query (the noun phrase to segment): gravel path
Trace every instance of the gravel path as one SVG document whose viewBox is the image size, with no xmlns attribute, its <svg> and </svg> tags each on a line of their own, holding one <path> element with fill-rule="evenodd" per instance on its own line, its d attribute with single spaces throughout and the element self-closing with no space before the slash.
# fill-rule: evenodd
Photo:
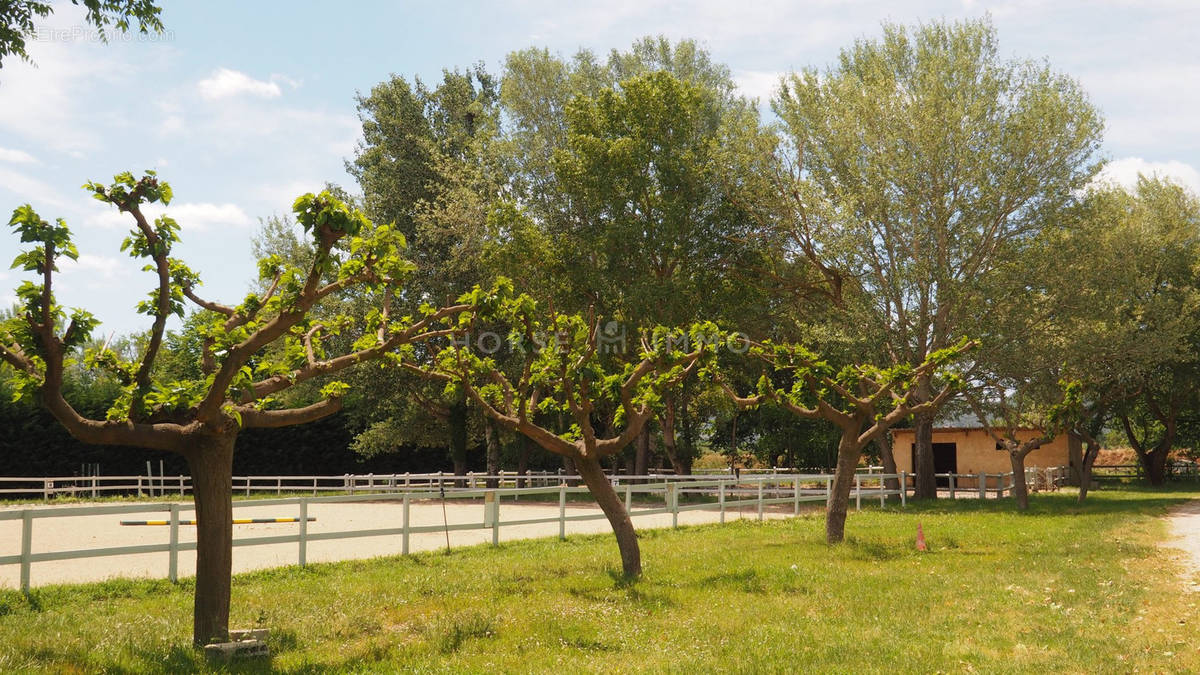
<svg viewBox="0 0 1200 675">
<path fill-rule="evenodd" d="M 1191 591 L 1200 593 L 1200 500 L 1193 500 L 1172 510 L 1169 514 L 1169 523 L 1171 538 L 1166 545 L 1182 550 L 1185 554 L 1184 561 L 1187 566 L 1185 577 Z"/>
<path fill-rule="evenodd" d="M 169 526 L 121 526 L 119 521 L 163 519 L 162 512 L 76 517 L 35 518 L 33 522 L 32 553 L 169 543 Z M 167 552 L 33 563 L 31 570 L 31 585 L 98 581 L 116 577 L 166 578 L 168 569 Z M 400 501 L 309 504 L 309 534 L 316 533 L 403 527 L 403 509 Z M 307 561 L 324 562 L 401 554 L 401 536 L 374 536 L 307 543 Z M 295 543 L 237 547 L 233 548 L 233 572 L 239 572 L 296 564 L 299 548 Z M 503 502 L 501 508 L 500 522 L 559 517 L 558 505 Z M 559 524 L 555 523 L 501 526 L 501 541 L 557 536 Z M 483 501 L 451 502 L 445 507 L 448 524 L 483 523 Z M 437 501 L 412 502 L 410 516 L 411 526 L 442 526 L 442 505 Z M 297 523 L 272 524 L 235 524 L 234 539 L 296 533 Z M 297 517 L 298 506 L 246 506 L 236 507 L 235 518 Z M 20 554 L 21 520 L 0 521 L 0 556 Z M 491 542 L 491 529 L 450 531 L 452 548 Z M 445 547 L 444 532 L 410 534 L 410 551 L 427 551 Z M 567 534 L 612 532 L 608 522 L 602 519 L 566 523 Z M 671 514 L 638 515 L 635 504 L 634 523 L 639 528 L 670 527 Z M 718 522 L 718 511 L 687 511 L 679 514 L 680 525 Z M 19 584 L 19 565 L 0 565 L 0 588 L 16 588 Z M 179 552 L 179 576 L 194 576 L 195 552 Z M 755 506 L 727 510 L 726 520 L 758 517 Z M 601 514 L 597 506 L 568 504 L 567 515 Z M 180 542 L 195 542 L 194 526 L 180 526 Z M 768 509 L 764 517 L 779 518 L 790 516 L 793 509 Z M 181 514 L 183 518 L 195 517 L 191 511 Z M 22 506 L 1 508 L 52 508 Z"/>
</svg>

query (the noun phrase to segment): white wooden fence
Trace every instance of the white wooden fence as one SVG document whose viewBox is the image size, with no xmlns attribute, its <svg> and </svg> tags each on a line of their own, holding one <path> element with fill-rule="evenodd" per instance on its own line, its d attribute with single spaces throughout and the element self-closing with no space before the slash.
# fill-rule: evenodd
<svg viewBox="0 0 1200 675">
<path fill-rule="evenodd" d="M 550 487 L 564 481 L 573 485 L 579 482 L 579 476 L 568 476 L 560 472 L 503 472 L 493 477 L 480 472 L 458 475 L 443 472 L 433 473 L 313 475 L 266 475 L 233 477 L 233 490 L 236 495 L 309 493 L 314 496 L 324 493 L 392 492 L 420 488 L 464 487 L 477 488 L 493 480 L 501 487 Z M 190 495 L 192 486 L 190 476 L 120 476 L 46 477 L 0 477 L 0 499 L 17 498 L 50 500 L 56 497 L 96 498 L 113 495 L 157 496 Z M 670 480 L 689 481 L 716 479 L 810 476 L 832 476 L 827 474 L 795 469 L 739 470 L 736 474 L 705 472 L 692 475 L 652 474 L 645 476 L 614 475 L 618 481 Z M 936 474 L 940 478 L 948 479 L 951 493 L 969 492 L 968 486 L 986 486 L 979 494 L 1001 496 L 1012 488 L 1011 473 L 999 474 Z M 1054 480 L 1065 480 L 1066 467 L 1049 469 L 1027 468 L 1027 481 L 1032 489 L 1042 472 L 1056 471 Z M 883 475 L 881 467 L 868 467 L 861 475 L 875 479 Z M 910 488 L 913 484 L 910 476 L 905 482 Z"/>
<path fill-rule="evenodd" d="M 446 531 L 490 529 L 493 546 L 499 544 L 501 527 L 557 523 L 559 539 L 565 538 L 567 522 L 605 519 L 602 513 L 567 515 L 567 495 L 588 493 L 578 476 L 503 474 L 499 476 L 438 474 L 416 474 L 320 476 L 263 476 L 235 478 L 235 491 L 310 491 L 314 496 L 235 500 L 233 507 L 292 506 L 298 508 L 296 534 L 234 538 L 233 547 L 296 543 L 298 564 L 306 565 L 307 542 L 367 537 L 400 536 L 402 554 L 408 554 L 410 535 Z M 180 514 L 195 511 L 191 503 L 169 503 L 94 505 L 0 510 L 0 521 L 21 520 L 20 553 L 0 556 L 0 565 L 20 565 L 20 588 L 28 593 L 34 563 L 166 552 L 168 579 L 178 580 L 178 552 L 195 550 L 196 543 L 179 541 Z M 729 509 L 753 506 L 761 521 L 767 506 L 791 504 L 793 515 L 800 513 L 800 503 L 827 502 L 832 488 L 833 474 L 743 474 L 739 476 L 720 475 L 668 476 L 613 476 L 609 477 L 632 517 L 671 513 L 673 526 L 677 526 L 680 512 L 703 510 L 719 512 L 722 524 Z M 169 523 L 169 543 L 43 552 L 33 553 L 34 523 L 40 519 L 164 512 Z M 384 500 L 403 503 L 402 527 L 308 533 L 308 507 L 312 504 Z M 412 501 L 442 498 L 452 499 L 483 499 L 484 509 L 480 522 L 423 526 L 410 524 L 410 508 Z M 46 487 L 46 496 L 115 489 L 138 489 L 184 495 L 191 487 L 187 477 L 147 478 L 146 477 L 87 477 L 85 485 Z M 902 507 L 906 505 L 911 476 L 903 471 L 899 474 L 857 473 L 851 495 L 856 509 L 861 509 L 864 498 L 884 505 L 887 497 L 898 496 Z M 938 474 L 947 480 L 952 497 L 966 490 L 981 498 L 1001 497 L 1012 489 L 1012 473 L 1002 474 Z M 557 496 L 559 511 L 555 517 L 501 519 L 501 501 Z M 1066 467 L 1027 470 L 1027 481 L 1032 489 L 1065 481 Z M 498 482 L 499 488 L 479 488 L 490 480 Z M 322 490 L 342 493 L 328 496 L 315 496 Z M 73 479 L 38 479 L 47 483 Z M 890 489 L 889 481 L 904 488 Z M 527 487 L 516 487 L 520 478 Z M 638 504 L 633 495 L 643 495 Z"/>
<path fill-rule="evenodd" d="M 391 476 L 359 483 L 364 494 L 248 500 L 235 500 L 233 509 L 266 506 L 292 506 L 298 510 L 297 532 L 293 534 L 234 538 L 234 547 L 285 544 L 297 544 L 297 563 L 305 565 L 308 542 L 368 537 L 401 537 L 401 552 L 408 555 L 410 535 L 490 528 L 492 545 L 499 545 L 501 527 L 557 523 L 560 540 L 566 537 L 567 522 L 605 519 L 603 513 L 567 514 L 568 494 L 588 494 L 587 487 L 567 485 L 579 477 L 567 476 L 555 485 L 534 487 L 454 488 L 455 476 L 422 476 L 424 482 L 390 491 Z M 96 505 L 0 510 L 0 519 L 21 521 L 20 553 L 0 556 L 0 565 L 20 565 L 20 588 L 28 593 L 34 563 L 135 554 L 167 553 L 167 577 L 177 581 L 179 551 L 195 551 L 196 543 L 179 541 L 180 514 L 195 511 L 192 504 L 170 503 Z M 632 517 L 671 513 L 673 527 L 678 525 L 679 513 L 696 510 L 718 511 L 724 523 L 728 509 L 754 508 L 761 521 L 768 506 L 791 504 L 793 516 L 799 513 L 801 502 L 828 502 L 833 476 L 829 474 L 795 475 L 663 477 L 659 476 L 615 476 L 611 479 Z M 32 552 L 36 521 L 51 518 L 133 514 L 138 513 L 166 514 L 169 525 L 168 543 L 44 552 Z M 402 527 L 312 533 L 308 531 L 308 509 L 311 504 L 396 500 L 403 504 Z M 483 515 L 479 522 L 420 526 L 409 523 L 412 501 L 436 499 L 444 494 L 447 499 L 483 499 Z M 903 505 L 907 501 L 903 491 L 888 489 L 883 478 L 905 479 L 902 475 L 858 474 L 851 495 L 856 509 L 861 509 L 864 498 L 884 504 L 888 496 L 899 496 Z M 510 509 L 515 519 L 502 519 L 502 500 L 556 497 L 559 509 L 556 517 L 527 518 Z M 480 476 L 473 477 L 480 483 L 490 478 L 512 480 L 512 476 Z M 643 495 L 637 503 L 633 496 Z"/>
</svg>

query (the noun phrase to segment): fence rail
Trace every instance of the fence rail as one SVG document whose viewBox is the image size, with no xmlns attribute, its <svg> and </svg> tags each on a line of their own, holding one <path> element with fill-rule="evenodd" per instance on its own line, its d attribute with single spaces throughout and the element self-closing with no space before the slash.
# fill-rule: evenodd
<svg viewBox="0 0 1200 675">
<path fill-rule="evenodd" d="M 1145 470 L 1141 464 L 1125 464 L 1121 465 L 1094 465 L 1092 471 L 1093 480 L 1104 480 L 1141 479 L 1145 478 Z M 1166 464 L 1166 474 L 1169 479 L 1184 480 L 1195 480 L 1200 479 L 1200 463 L 1183 461 L 1177 461 Z"/>
<path fill-rule="evenodd" d="M 567 514 L 567 495 L 588 493 L 578 477 L 552 474 L 518 476 L 507 473 L 494 476 L 481 475 L 409 474 L 326 477 L 243 477 L 245 489 L 294 490 L 294 478 L 304 481 L 304 490 L 335 489 L 343 495 L 286 497 L 234 501 L 233 507 L 290 506 L 297 508 L 296 534 L 234 538 L 234 547 L 286 544 L 297 544 L 297 564 L 306 565 L 308 542 L 383 536 L 401 537 L 401 554 L 409 554 L 411 534 L 490 529 L 492 545 L 498 545 L 502 527 L 557 523 L 559 539 L 566 538 L 566 523 L 605 519 L 604 513 Z M 195 551 L 196 543 L 179 541 L 180 515 L 194 510 L 193 504 L 174 503 L 47 507 L 0 510 L 0 521 L 21 520 L 20 553 L 0 556 L 0 565 L 20 565 L 20 588 L 28 593 L 34 563 L 137 554 L 167 553 L 167 577 L 177 582 L 179 551 Z M 700 510 L 717 511 L 722 524 L 728 510 L 754 506 L 760 521 L 768 506 L 792 505 L 792 515 L 799 514 L 802 503 L 829 502 L 833 474 L 771 474 L 756 475 L 609 476 L 632 517 L 670 513 L 675 527 L 681 512 Z M 34 523 L 42 519 L 136 513 L 165 513 L 170 526 L 168 543 L 58 551 L 33 552 Z M 309 505 L 381 500 L 402 502 L 402 527 L 309 533 Z M 480 522 L 419 526 L 410 523 L 411 502 L 444 496 L 448 499 L 482 499 L 484 507 Z M 861 509 L 864 499 L 884 505 L 888 497 L 897 497 L 905 507 L 912 476 L 902 471 L 898 474 L 858 473 L 850 496 L 856 509 Z M 1013 487 L 1010 474 L 938 474 L 947 479 L 952 495 L 957 489 L 976 490 L 979 497 L 1002 496 Z M 557 497 L 557 517 L 501 519 L 502 500 L 538 497 Z M 1030 489 L 1037 489 L 1043 479 L 1051 486 L 1067 474 L 1064 466 L 1051 469 L 1029 469 Z M 156 488 L 182 495 L 190 485 L 183 477 L 168 477 L 153 485 L 137 482 L 134 487 Z M 553 485 L 517 485 L 516 480 L 544 482 L 553 480 Z M 324 487 L 320 481 L 333 478 L 341 480 L 339 485 Z M 104 477 L 117 481 L 146 477 Z M 478 487 L 493 480 L 499 487 Z M 100 488 L 89 479 L 85 489 Z M 975 487 L 966 484 L 970 479 L 978 481 Z M 641 502 L 635 502 L 634 495 L 644 496 Z"/>
<path fill-rule="evenodd" d="M 557 483 L 548 486 L 483 488 L 454 486 L 455 476 L 421 475 L 422 481 L 390 492 L 392 475 L 386 477 L 386 485 L 375 478 L 356 477 L 363 489 L 361 494 L 235 500 L 233 509 L 266 506 L 295 506 L 298 530 L 293 534 L 234 538 L 234 547 L 286 544 L 297 545 L 297 563 L 305 565 L 308 542 L 383 536 L 401 537 L 401 554 L 409 554 L 410 535 L 448 531 L 491 529 L 491 544 L 498 545 L 502 527 L 557 523 L 559 538 L 566 538 L 566 523 L 605 519 L 604 513 L 570 514 L 566 509 L 568 495 L 588 493 L 587 487 L 568 485 L 579 476 L 537 476 Z M 181 515 L 195 510 L 193 504 L 173 503 L 46 507 L 0 510 L 0 521 L 21 521 L 20 553 L 0 556 L 0 565 L 20 565 L 20 589 L 29 592 L 33 567 L 36 563 L 137 554 L 167 553 L 167 578 L 177 582 L 179 551 L 195 551 L 196 543 L 179 541 Z M 798 514 L 802 503 L 828 502 L 834 476 L 827 474 L 792 475 L 663 477 L 659 476 L 613 476 L 611 480 L 633 518 L 657 514 L 671 514 L 673 527 L 678 525 L 679 513 L 698 510 L 718 511 L 723 524 L 728 510 L 754 507 L 760 520 L 769 506 L 791 505 L 793 515 Z M 168 543 L 56 551 L 32 552 L 36 521 L 53 518 L 137 514 L 165 514 L 170 527 Z M 308 532 L 308 507 L 316 504 L 382 500 L 402 502 L 403 526 L 315 533 Z M 420 526 L 410 523 L 411 502 L 444 496 L 448 499 L 483 499 L 483 517 L 477 522 Z M 902 475 L 858 474 L 851 495 L 855 508 L 861 509 L 864 499 L 884 504 L 888 496 L 898 496 L 906 504 L 905 491 L 888 488 L 885 478 L 904 480 Z M 501 502 L 523 498 L 557 498 L 558 516 L 530 518 L 515 512 L 513 519 L 502 519 Z M 513 476 L 474 476 L 481 483 L 489 479 L 511 481 Z M 368 485 L 377 491 L 367 492 Z"/>
<path fill-rule="evenodd" d="M 314 475 L 266 475 L 233 477 L 234 495 L 305 493 L 315 496 L 326 493 L 392 492 L 423 488 L 535 487 L 552 487 L 563 481 L 575 486 L 582 481 L 579 477 L 559 472 L 501 472 L 496 475 L 473 473 L 458 475 L 444 472 L 432 473 Z M 186 475 L 166 476 L 145 475 L 97 476 L 75 477 L 0 477 L 0 498 L 38 498 L 48 501 L 56 497 L 75 497 L 96 498 L 108 495 L 164 496 L 184 496 L 192 494 L 192 478 Z M 809 470 L 783 469 L 754 469 L 728 473 L 699 472 L 690 475 L 650 474 L 643 476 L 613 475 L 618 482 L 669 480 L 691 482 L 715 479 L 791 478 L 797 476 L 823 476 L 829 480 L 833 475 Z M 978 474 L 942 474 L 936 474 L 961 488 L 978 479 Z M 857 475 L 873 479 L 886 476 L 880 467 L 867 467 Z M 986 474 L 984 482 L 993 483 L 1010 474 Z M 1006 488 L 988 487 L 988 493 L 1002 494 L 1011 487 L 1011 481 Z M 1031 487 L 1035 469 L 1027 469 Z"/>
</svg>

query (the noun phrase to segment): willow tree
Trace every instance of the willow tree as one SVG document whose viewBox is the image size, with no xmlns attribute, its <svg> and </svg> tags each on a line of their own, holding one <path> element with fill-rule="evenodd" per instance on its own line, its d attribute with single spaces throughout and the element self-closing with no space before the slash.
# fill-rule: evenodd
<svg viewBox="0 0 1200 675">
<path fill-rule="evenodd" d="M 36 274 L 37 281 L 25 281 L 17 290 L 22 313 L 0 325 L 0 355 L 19 375 L 22 393 L 36 397 L 75 439 L 86 443 L 140 447 L 173 452 L 185 457 L 191 473 L 197 523 L 197 551 L 193 638 L 197 646 L 227 635 L 232 558 L 232 462 L 236 435 L 245 428 L 290 426 L 317 420 L 340 411 L 347 384 L 325 377 L 372 359 L 403 359 L 404 346 L 446 333 L 430 327 L 464 307 L 429 310 L 418 320 L 389 317 L 386 302 L 362 324 L 333 316 L 319 323 L 309 319 L 319 301 L 352 288 L 382 299 L 396 291 L 413 266 L 403 258 L 404 237 L 387 225 L 376 226 L 327 192 L 300 196 L 293 206 L 297 220 L 311 236 L 312 262 L 308 269 L 282 264 L 276 257 L 260 260 L 259 272 L 267 281 L 266 290 L 231 306 L 203 299 L 197 293 L 198 275 L 171 254 L 181 226 L 167 214 L 151 221 L 142 208 L 151 203 L 169 204 L 173 191 L 151 172 L 138 179 L 128 172 L 117 175 L 110 186 L 89 182 L 84 188 L 131 219 L 133 228 L 121 247 L 133 257 L 147 260 L 157 285 L 137 309 L 152 320 L 136 357 L 128 360 L 103 347 L 82 355 L 85 366 L 109 371 L 123 383 L 121 394 L 103 419 L 86 419 L 63 395 L 64 370 L 77 361 L 97 321 L 85 310 L 66 310 L 56 303 L 52 283 L 61 259 L 78 257 L 66 222 L 48 223 L 29 204 L 15 209 L 10 224 L 30 248 L 17 256 L 13 266 Z M 200 356 L 200 378 L 169 382 L 156 378 L 156 360 L 161 356 L 166 324 L 171 314 L 183 315 L 188 300 L 209 312 Z M 279 393 L 313 378 L 326 378 L 316 401 L 297 407 L 282 407 Z M 338 333 L 355 333 L 352 348 L 340 354 L 329 351 L 330 338 Z"/>
<path fill-rule="evenodd" d="M 631 518 L 602 468 L 602 460 L 620 452 L 640 435 L 667 393 L 698 368 L 702 357 L 712 353 L 722 341 L 715 324 L 697 324 L 686 330 L 659 330 L 646 334 L 637 345 L 621 345 L 604 340 L 597 316 L 542 310 L 529 296 L 512 296 L 507 285 L 500 284 L 496 293 L 477 290 L 461 299 L 480 310 L 461 313 L 451 327 L 459 333 L 452 345 L 442 350 L 436 367 L 422 370 L 423 374 L 447 381 L 461 390 L 501 427 L 522 434 L 552 454 L 570 458 L 613 529 L 621 556 L 623 573 L 630 578 L 641 575 L 640 551 Z M 487 345 L 501 346 L 500 335 L 478 332 L 498 324 L 509 328 L 507 344 L 520 358 L 505 358 Z M 553 423 L 561 418 L 571 422 L 566 429 Z M 515 364 L 515 370 L 505 369 L 505 364 Z"/>
<path fill-rule="evenodd" d="M 779 406 L 801 418 L 831 422 L 840 431 L 835 473 L 826 513 L 826 539 L 829 544 L 843 541 L 849 496 L 864 448 L 893 426 L 910 416 L 934 410 L 948 400 L 962 384 L 961 379 L 952 369 L 953 362 L 976 344 L 965 339 L 949 347 L 933 352 L 918 366 L 899 365 L 886 368 L 858 365 L 836 369 L 814 352 L 800 345 L 767 343 L 751 346 L 750 353 L 769 366 L 758 381 L 758 392 L 751 396 L 739 396 L 728 382 L 722 383 L 738 407 L 748 408 L 769 403 Z M 935 383 L 940 387 L 932 397 L 919 397 L 924 382 Z"/>
<path fill-rule="evenodd" d="M 880 40 L 863 39 L 841 52 L 837 62 L 822 72 L 812 68 L 786 78 L 774 103 L 793 148 L 796 181 L 804 190 L 785 185 L 784 202 L 791 202 L 781 221 L 790 234 L 795 254 L 820 261 L 817 269 L 845 271 L 829 278 L 852 280 L 863 293 L 845 309 L 848 326 L 867 326 L 879 348 L 875 362 L 916 366 L 965 335 L 983 335 L 978 328 L 998 313 L 1021 310 L 996 304 L 1007 295 L 994 274 L 999 268 L 1021 264 L 1024 247 L 1089 181 L 1099 165 L 1091 159 L 1101 143 L 1102 120 L 1075 80 L 1055 72 L 1045 62 L 1002 60 L 994 27 L 986 20 L 957 23 L 933 22 L 912 29 L 885 23 Z M 930 436 L 936 407 L 926 407 L 916 418 L 918 496 L 936 497 Z M 911 400 L 929 402 L 936 397 L 927 378 L 919 378 Z M 803 218 L 822 202 L 832 207 L 830 218 Z"/>
</svg>

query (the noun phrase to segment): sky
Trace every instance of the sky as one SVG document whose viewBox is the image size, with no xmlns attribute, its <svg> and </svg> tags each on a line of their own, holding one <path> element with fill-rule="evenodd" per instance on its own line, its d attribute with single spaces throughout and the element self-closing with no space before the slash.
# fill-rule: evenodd
<svg viewBox="0 0 1200 675">
<path fill-rule="evenodd" d="M 931 20 L 992 17 L 1004 57 L 1046 59 L 1054 69 L 1077 78 L 1106 117 L 1105 177 L 1131 184 L 1139 172 L 1167 174 L 1200 193 L 1200 4 L 1190 0 L 1059 0 L 787 1 L 781 0 L 672 2 L 655 0 L 458 2 L 163 2 L 164 35 L 117 35 L 103 44 L 75 6 L 60 2 L 28 46 L 33 65 L 9 57 L 0 69 L 0 212 L 30 202 L 45 219 L 65 218 L 81 251 L 78 262 L 64 264 L 55 286 L 60 304 L 89 308 L 102 322 L 101 333 L 129 334 L 150 325 L 132 309 L 153 288 L 154 278 L 118 248 L 132 223 L 79 188 L 87 180 L 109 181 L 116 172 L 153 169 L 174 188 L 175 198 L 167 210 L 183 227 L 176 253 L 204 278 L 203 297 L 234 304 L 246 294 L 256 271 L 249 243 L 261 219 L 287 213 L 294 197 L 332 182 L 357 191 L 345 168 L 361 136 L 354 98 L 394 74 L 437 81 L 442 70 L 481 62 L 499 74 L 506 53 L 535 45 L 569 56 L 583 46 L 602 54 L 649 34 L 694 39 L 730 68 L 743 92 L 767 104 L 782 74 L 808 67 L 823 68 L 856 39 L 878 37 L 882 21 L 910 24 Z M 11 307 L 21 275 L 0 264 L 0 306 Z M 0 260 L 10 261 L 20 245 L 9 232 L 0 234 Z"/>
</svg>

